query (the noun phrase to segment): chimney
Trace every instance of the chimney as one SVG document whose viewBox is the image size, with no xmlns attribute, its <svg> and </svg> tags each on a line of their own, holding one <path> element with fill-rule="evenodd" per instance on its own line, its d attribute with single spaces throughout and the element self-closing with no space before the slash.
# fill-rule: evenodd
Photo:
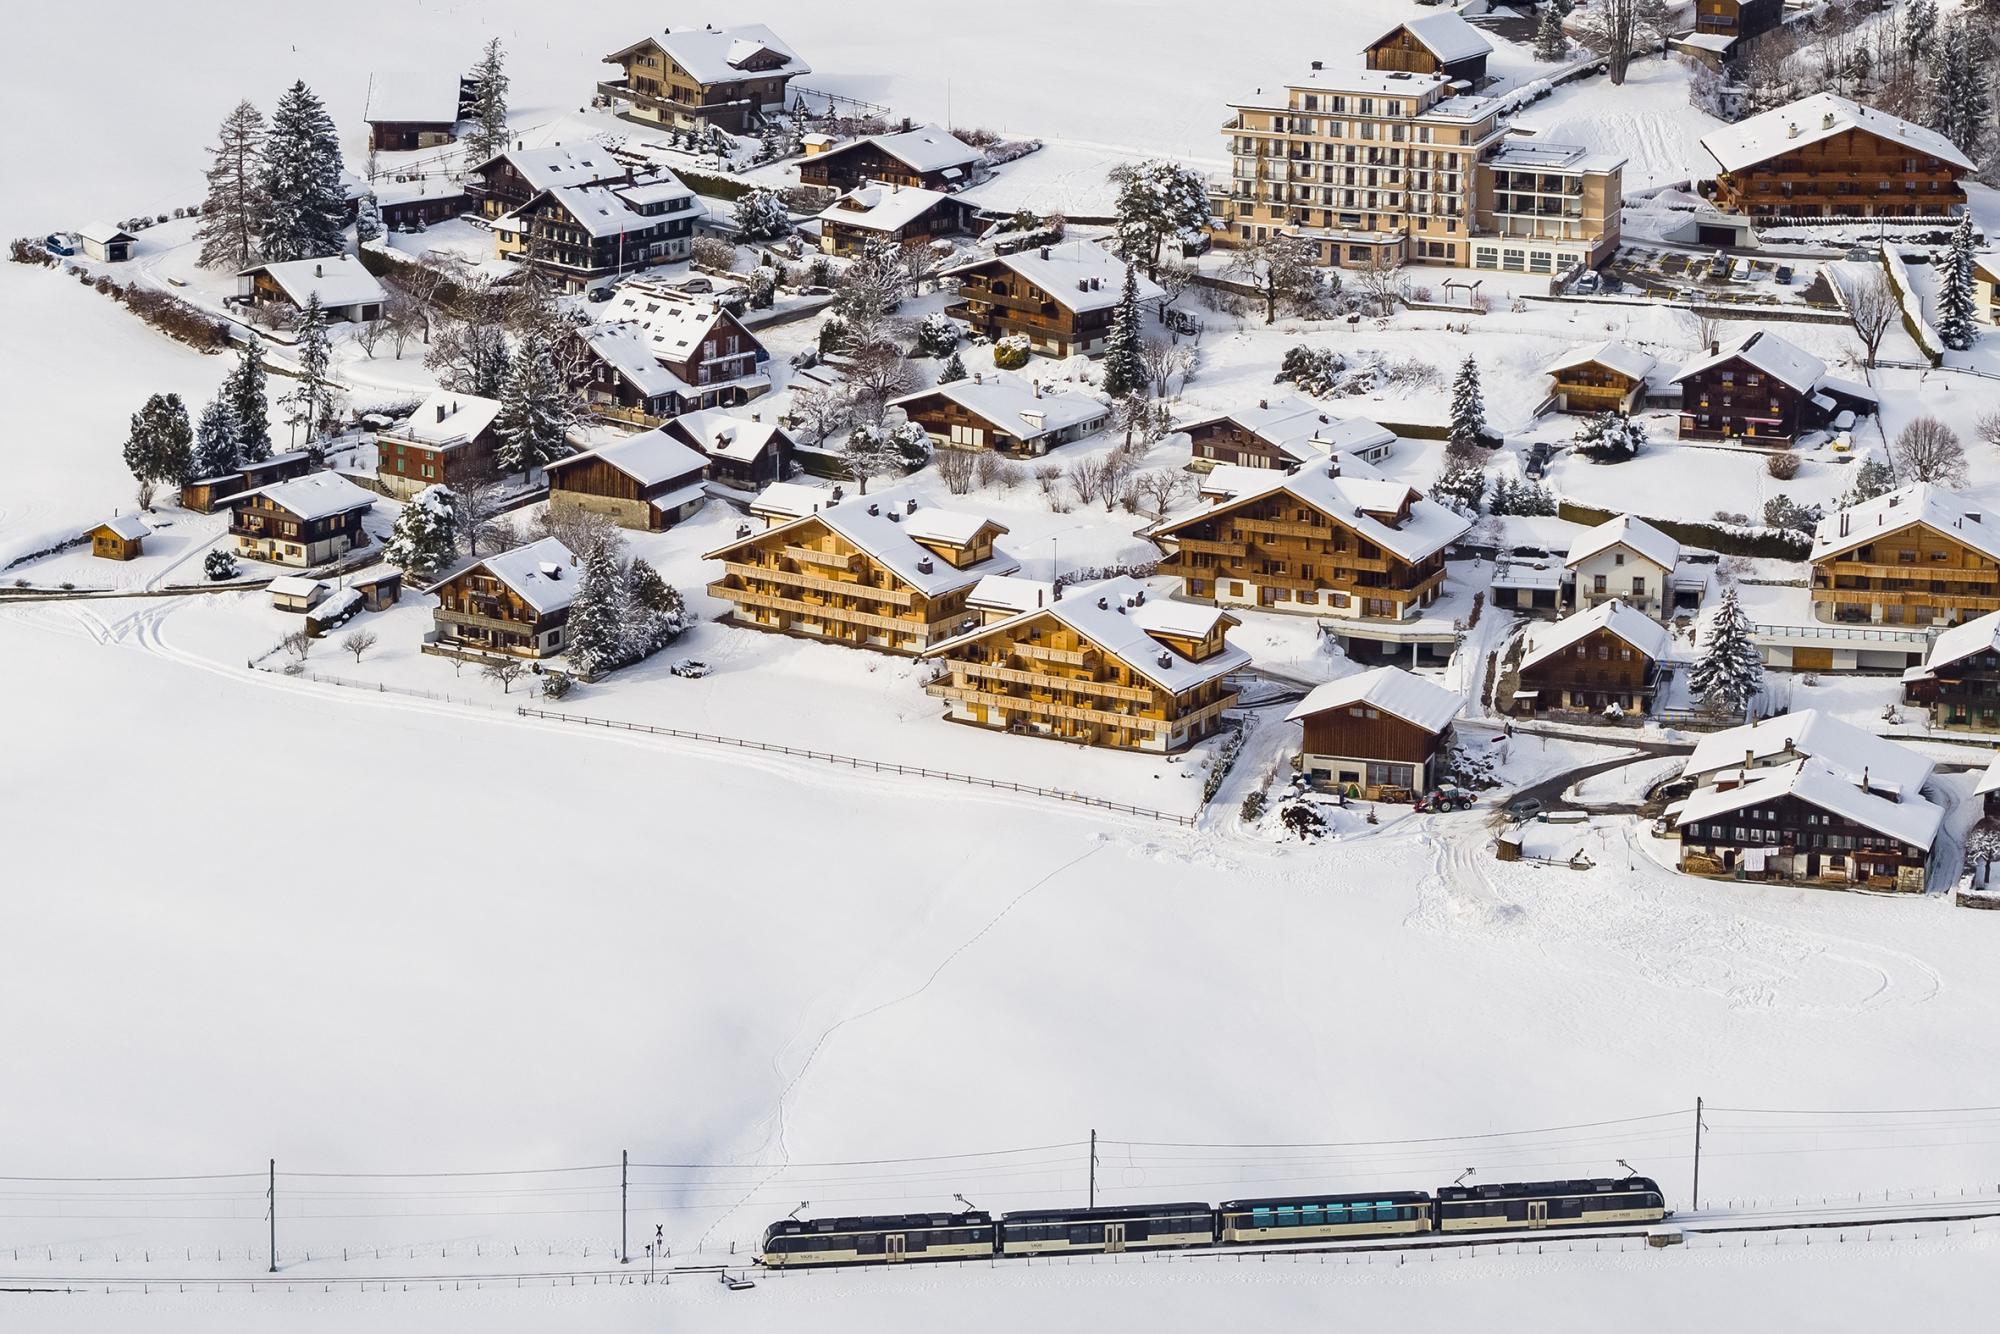
<svg viewBox="0 0 2000 1334">
<path fill-rule="evenodd" d="M 843 487 L 839 485 L 835 485 L 832 489 L 832 502 L 837 503 L 843 499 Z"/>
<path fill-rule="evenodd" d="M 1034 397 L 1037 399 L 1043 398 L 1042 387 L 1037 379 L 1033 384 Z"/>
<path fill-rule="evenodd" d="M 975 385 L 979 385 L 983 384 L 983 372 L 976 371 L 972 374 Z"/>
<path fill-rule="evenodd" d="M 868 514 L 872 516 L 879 516 L 881 512 L 879 503 L 871 503 L 868 508 Z"/>
<path fill-rule="evenodd" d="M 1038 587 L 1036 591 L 1036 605 L 1038 608 L 1042 606 L 1044 601 L 1044 590 Z"/>
<path fill-rule="evenodd" d="M 908 116 L 904 116 L 901 120 L 901 131 L 908 133 L 913 127 L 912 121 Z"/>
<path fill-rule="evenodd" d="M 1323 61 L 1315 60 L 1310 63 L 1310 68 L 1312 72 L 1320 72 L 1324 69 Z"/>
<path fill-rule="evenodd" d="M 441 424 L 445 419 L 447 414 L 445 405 L 441 403 L 436 406 L 436 422 Z"/>
<path fill-rule="evenodd" d="M 1108 597 L 1101 596 L 1097 600 L 1096 604 L 1099 610 L 1108 609 Z"/>
<path fill-rule="evenodd" d="M 923 574 L 932 574 L 935 568 L 933 559 L 928 554 L 918 559 L 916 569 Z"/>
<path fill-rule="evenodd" d="M 1040 248 L 1039 255 L 1044 262 L 1050 260 L 1051 256 L 1049 247 L 1045 246 Z"/>
<path fill-rule="evenodd" d="M 1156 660 L 1159 667 L 1164 668 L 1169 668 L 1172 664 L 1172 656 L 1167 650 L 1162 649 L 1157 656 Z"/>
<path fill-rule="evenodd" d="M 1268 410 L 1269 405 L 1267 399 L 1260 398 L 1258 406 L 1260 410 Z"/>
<path fill-rule="evenodd" d="M 314 274 L 316 278 L 323 277 L 323 264 L 316 262 L 314 268 Z"/>
<path fill-rule="evenodd" d="M 1709 353 L 1711 356 L 1719 354 L 1719 340 L 1712 340 L 1709 347 Z"/>
<path fill-rule="evenodd" d="M 739 540 L 747 538 L 751 535 L 752 530 L 748 524 L 739 524 L 736 531 L 736 536 Z"/>
<path fill-rule="evenodd" d="M 761 423 L 761 411 L 753 411 L 751 415 L 753 423 Z"/>
<path fill-rule="evenodd" d="M 914 515 L 918 508 L 918 501 L 913 497 L 906 500 L 906 514 Z"/>
<path fill-rule="evenodd" d="M 1143 587 L 1135 593 L 1133 600 L 1133 606 L 1143 605 L 1145 600 L 1145 591 Z"/>
</svg>

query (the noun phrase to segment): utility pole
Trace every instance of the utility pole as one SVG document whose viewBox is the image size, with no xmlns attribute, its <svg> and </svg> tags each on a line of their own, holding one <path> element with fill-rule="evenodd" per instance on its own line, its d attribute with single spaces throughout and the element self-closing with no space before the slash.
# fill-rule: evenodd
<svg viewBox="0 0 2000 1334">
<path fill-rule="evenodd" d="M 1098 1163 L 1097 1144 L 1097 1131 L 1093 1127 L 1090 1133 L 1089 1181 L 1089 1195 L 1088 1199 L 1089 1207 L 1095 1208 L 1095 1187 L 1096 1171 Z"/>
<path fill-rule="evenodd" d="M 269 1229 L 269 1272 L 275 1273 L 277 1269 L 277 1255 L 275 1233 L 276 1198 L 275 1193 L 275 1159 L 271 1158 L 268 1167 L 269 1172 L 267 1189 Z"/>
<path fill-rule="evenodd" d="M 629 1177 L 629 1150 L 621 1150 L 621 1231 L 620 1264 L 630 1263 L 627 1242 L 628 1218 L 627 1208 Z"/>
<path fill-rule="evenodd" d="M 1692 1210 L 1699 1210 L 1700 1161 L 1703 1126 L 1702 1120 L 1703 1100 L 1699 1095 L 1697 1099 L 1694 1150 L 1692 1197 Z"/>
</svg>

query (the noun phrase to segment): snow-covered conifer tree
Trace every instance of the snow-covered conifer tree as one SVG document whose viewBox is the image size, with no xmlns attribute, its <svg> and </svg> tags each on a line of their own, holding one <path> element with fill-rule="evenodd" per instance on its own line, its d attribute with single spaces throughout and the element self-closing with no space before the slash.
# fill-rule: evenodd
<svg viewBox="0 0 2000 1334">
<path fill-rule="evenodd" d="M 568 611 L 566 655 L 586 675 L 595 675 L 615 668 L 626 661 L 624 632 L 621 623 L 621 578 L 616 557 L 608 543 L 597 543 L 580 555 L 581 568 L 578 587 Z"/>
<path fill-rule="evenodd" d="M 191 462 L 193 433 L 184 404 L 178 393 L 152 394 L 139 412 L 133 414 L 122 457 L 138 481 L 178 484 L 188 479 Z"/>
<path fill-rule="evenodd" d="M 240 349 L 238 362 L 225 381 L 222 390 L 228 397 L 237 432 L 241 462 L 262 462 L 271 456 L 271 443 L 262 341 L 253 331 Z"/>
<path fill-rule="evenodd" d="M 1157 272 L 1162 244 L 1168 239 L 1204 229 L 1211 219 L 1206 180 L 1200 172 L 1163 159 L 1113 167 L 1109 178 L 1118 187 L 1116 243 L 1119 253 L 1128 260 L 1145 264 L 1149 276 Z"/>
<path fill-rule="evenodd" d="M 1759 652 L 1750 638 L 1750 621 L 1740 607 L 1735 588 L 1726 590 L 1705 634 L 1700 655 L 1688 678 L 1692 692 L 1712 707 L 1739 713 L 1763 688 L 1763 666 Z"/>
<path fill-rule="evenodd" d="M 1624 462 L 1636 456 L 1646 442 L 1643 426 L 1633 418 L 1607 411 L 1589 418 L 1576 437 L 1578 450 L 1594 462 L 1604 464 Z"/>
<path fill-rule="evenodd" d="M 954 349 L 940 370 L 938 383 L 943 384 L 967 379 L 968 371 L 958 351 Z"/>
<path fill-rule="evenodd" d="M 505 151 L 508 137 L 507 127 L 509 78 L 505 71 L 502 45 L 498 37 L 489 40 L 472 75 L 475 86 L 471 127 L 463 139 L 469 166 L 479 164 Z"/>
<path fill-rule="evenodd" d="M 496 459 L 503 473 L 524 473 L 541 467 L 572 452 L 566 435 L 576 416 L 569 388 L 564 384 L 549 341 L 541 334 L 529 334 L 511 364 L 499 396 L 502 405 L 494 424 L 500 443 Z"/>
<path fill-rule="evenodd" d="M 1103 390 L 1115 398 L 1123 398 L 1143 391 L 1148 379 L 1142 356 L 1142 331 L 1134 265 L 1128 261 L 1125 267 L 1124 283 L 1118 304 L 1114 309 L 1103 361 Z"/>
<path fill-rule="evenodd" d="M 342 395 L 331 374 L 331 346 L 323 310 L 316 289 L 302 311 L 296 349 L 299 375 L 292 391 L 282 400 L 286 408 L 286 420 L 296 434 L 303 427 L 308 444 L 331 432 L 336 424 Z"/>
<path fill-rule="evenodd" d="M 457 548 L 458 506 L 456 496 L 446 487 L 440 484 L 428 487 L 416 494 L 398 513 L 391 535 L 383 550 L 383 559 L 403 570 L 413 580 L 426 583 L 452 562 Z"/>
<path fill-rule="evenodd" d="M 1483 395 L 1477 362 L 1473 356 L 1466 355 L 1454 379 L 1450 409 L 1451 417 L 1448 452 L 1468 457 L 1480 444 L 1486 428 Z"/>
<path fill-rule="evenodd" d="M 1554 4 L 1543 6 L 1540 12 L 1534 38 L 1533 51 L 1536 59 L 1547 62 L 1559 62 L 1567 56 L 1568 42 L 1562 27 L 1562 15 Z"/>
<path fill-rule="evenodd" d="M 213 159 L 206 173 L 207 186 L 196 234 L 200 242 L 199 263 L 204 267 L 239 270 L 253 263 L 264 204 L 261 159 L 266 124 L 256 105 L 243 99 L 221 123 L 216 146 L 208 150 Z"/>
<path fill-rule="evenodd" d="M 739 234 L 746 240 L 765 241 L 778 239 L 791 234 L 792 225 L 782 197 L 773 191 L 765 189 L 752 189 L 737 201 L 734 218 Z"/>
<path fill-rule="evenodd" d="M 384 235 L 385 229 L 379 202 L 374 194 L 370 193 L 358 201 L 356 219 L 356 238 L 359 243 L 375 240 Z"/>
<path fill-rule="evenodd" d="M 621 587 L 621 616 L 625 661 L 637 661 L 674 642 L 693 622 L 678 591 L 666 583 L 650 562 L 634 557 L 626 567 Z"/>
<path fill-rule="evenodd" d="M 226 383 L 205 407 L 196 426 L 190 468 L 191 476 L 197 478 L 214 478 L 233 471 L 239 464 L 239 432 Z"/>
<path fill-rule="evenodd" d="M 345 216 L 345 198 L 340 151 L 334 124 L 317 96 L 300 80 L 280 97 L 263 143 L 258 248 L 268 260 L 284 261 L 333 255 L 342 251 Z"/>
<path fill-rule="evenodd" d="M 1971 349 L 1978 337 L 1974 283 L 1975 233 L 1970 213 L 1961 217 L 1953 234 L 1942 268 L 1938 297 L 1937 334 L 1948 348 L 1961 351 Z"/>
</svg>

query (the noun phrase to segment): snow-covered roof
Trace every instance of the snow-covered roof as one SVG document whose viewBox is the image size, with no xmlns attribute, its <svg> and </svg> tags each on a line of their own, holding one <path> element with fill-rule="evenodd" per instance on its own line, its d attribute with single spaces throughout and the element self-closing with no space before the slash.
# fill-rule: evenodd
<svg viewBox="0 0 2000 1334">
<path fill-rule="evenodd" d="M 438 581 L 481 568 L 513 592 L 537 612 L 545 615 L 568 607 L 575 595 L 579 578 L 579 563 L 573 553 L 557 538 L 550 536 L 499 554 L 468 563 Z"/>
<path fill-rule="evenodd" d="M 375 494 L 356 485 L 340 474 L 332 471 L 322 471 L 274 483 L 228 499 L 234 505 L 253 496 L 263 496 L 303 521 L 310 521 L 372 506 L 377 498 Z"/>
<path fill-rule="evenodd" d="M 1003 534 L 1008 530 L 987 517 L 927 507 L 904 487 L 865 496 L 850 496 L 745 539 L 706 554 L 705 559 L 719 558 L 745 542 L 761 540 L 769 534 L 818 520 L 917 592 L 933 598 L 971 585 L 987 574 L 1015 572 L 1019 565 L 996 550 L 990 558 L 960 569 L 932 552 L 922 540 L 963 547 L 986 525 Z M 764 504 L 771 487 L 752 504 L 753 512 L 783 513 Z"/>
<path fill-rule="evenodd" d="M 1879 110 L 1830 93 L 1820 93 L 1746 119 L 1703 136 L 1701 144 L 1725 171 L 1738 171 L 1799 148 L 1855 130 L 1892 142 L 1908 151 L 1936 158 L 1968 172 L 1975 166 L 1946 136 Z"/>
<path fill-rule="evenodd" d="M 713 27 L 663 31 L 661 35 L 643 40 L 606 58 L 614 61 L 648 43 L 658 46 L 696 80 L 704 84 L 722 83 L 773 73 L 800 75 L 812 72 L 810 67 L 765 24 L 747 24 L 717 29 Z M 743 68 L 764 51 L 783 58 L 767 70 Z"/>
<path fill-rule="evenodd" d="M 337 308 L 385 302 L 386 294 L 378 279 L 350 255 L 339 255 L 260 264 L 241 271 L 243 276 L 265 273 L 293 303 L 303 308 L 316 291 L 322 308 Z"/>
<path fill-rule="evenodd" d="M 818 156 L 828 158 L 870 143 L 917 173 L 942 172 L 971 165 L 982 158 L 981 152 L 942 129 L 927 126 L 895 133 L 862 137 L 834 147 Z"/>
<path fill-rule="evenodd" d="M 1557 357 L 1542 368 L 1544 373 L 1554 375 L 1563 371 L 1593 364 L 1598 364 L 1634 380 L 1642 381 L 1656 368 L 1657 362 L 1651 355 L 1618 340 L 1606 340 L 1601 342 L 1573 349 Z"/>
<path fill-rule="evenodd" d="M 554 199 L 573 222 L 593 237 L 599 239 L 654 227 L 663 220 L 657 215 L 647 215 L 641 212 L 634 201 L 628 201 L 622 189 L 607 183 L 555 186 L 542 193 Z"/>
<path fill-rule="evenodd" d="M 1974 509 L 1958 496 L 1929 483 L 1913 483 L 1827 516 L 1817 525 L 1809 560 L 1816 562 L 1889 535 L 1914 524 L 1922 524 L 1941 535 L 1964 544 L 1993 559 L 2000 560 L 2000 523 L 1981 509 Z"/>
<path fill-rule="evenodd" d="M 595 355 L 619 372 L 643 396 L 654 397 L 683 390 L 688 387 L 685 381 L 658 361 L 652 349 L 652 342 L 643 326 L 626 321 L 613 324 L 600 324 L 584 330 L 582 336 Z"/>
<path fill-rule="evenodd" d="M 708 299 L 674 291 L 657 284 L 641 281 L 622 284 L 604 308 L 606 322 L 625 320 L 637 324 L 654 356 L 675 361 L 683 361 L 727 314 L 723 307 Z"/>
<path fill-rule="evenodd" d="M 793 482 L 772 482 L 749 503 L 750 513 L 766 518 L 795 519 L 818 511 L 836 502 L 831 488 L 815 483 Z"/>
<path fill-rule="evenodd" d="M 1266 477 L 1260 485 L 1250 486 L 1184 515 L 1154 526 L 1152 534 L 1167 537 L 1186 526 L 1282 490 L 1345 525 L 1370 542 L 1413 564 L 1441 551 L 1471 528 L 1471 522 L 1455 511 L 1424 496 L 1400 481 L 1330 474 L 1326 467 L 1306 467 L 1295 473 L 1275 473 Z M 1407 502 L 1410 517 L 1396 524 L 1377 516 L 1398 513 Z"/>
<path fill-rule="evenodd" d="M 1371 46 L 1401 29 L 1405 30 L 1442 62 L 1451 63 L 1492 53 L 1493 48 L 1487 39 L 1456 12 L 1447 10 L 1417 18 L 1410 19 L 1380 33 L 1367 45 Z"/>
<path fill-rule="evenodd" d="M 1184 656 L 1156 636 L 1201 639 L 1219 623 L 1235 621 L 1219 609 L 1148 596 L 1144 583 L 1130 576 L 1118 576 L 1097 582 L 1064 588 L 1061 598 L 947 640 L 927 650 L 923 656 L 938 656 L 954 647 L 1007 629 L 1039 616 L 1051 616 L 1162 689 L 1177 695 L 1250 664 L 1250 654 L 1232 644 L 1199 661 Z"/>
<path fill-rule="evenodd" d="M 76 229 L 75 234 L 82 240 L 100 244 L 105 244 L 118 240 L 130 241 L 135 239 L 130 233 L 121 228 L 99 221 L 92 221 Z"/>
<path fill-rule="evenodd" d="M 1674 46 L 1689 46 L 1723 55 L 1727 54 L 1740 38 L 1734 34 L 1689 32 L 1673 38 Z"/>
<path fill-rule="evenodd" d="M 1685 365 L 1673 378 L 1676 383 L 1732 359 L 1738 359 L 1802 393 L 1811 391 L 1827 372 L 1824 362 L 1776 334 L 1762 329 L 1733 342 L 1725 344 Z"/>
<path fill-rule="evenodd" d="M 310 598 L 315 592 L 326 588 L 324 581 L 301 575 L 288 575 L 271 579 L 266 590 L 274 597 L 301 598 Z"/>
<path fill-rule="evenodd" d="M 2000 790 L 2000 752 L 1996 753 L 1974 787 L 1974 795 L 1983 795 Z"/>
<path fill-rule="evenodd" d="M 1808 709 L 1705 735 L 1696 745 L 1683 771 L 1686 776 L 1699 779 L 1775 757 L 1797 755 L 1809 757 L 1834 767 L 1850 784 L 1859 785 L 1865 776 L 1870 789 L 1914 797 L 1934 771 L 1932 762 L 1919 752 L 1863 730 L 1819 710 Z"/>
<path fill-rule="evenodd" d="M 472 442 L 490 429 L 501 408 L 499 400 L 439 389 L 432 392 L 414 411 L 408 419 L 383 435 L 391 440 L 404 440 L 441 447 Z"/>
<path fill-rule="evenodd" d="M 1228 102 L 1230 108 L 1262 110 L 1290 110 L 1286 89 L 1314 90 L 1363 95 L 1394 95 L 1418 100 L 1451 82 L 1445 75 L 1339 67 L 1330 69 L 1311 69 L 1283 83 L 1261 87 L 1251 94 Z M 1448 101 L 1474 103 L 1489 111 L 1496 104 L 1489 99 L 1454 98 Z M 1422 113 L 1426 117 L 1436 114 L 1445 104 L 1440 101 Z"/>
<path fill-rule="evenodd" d="M 706 458 L 660 427 L 566 457 L 550 466 L 551 473 L 557 473 L 583 460 L 599 460 L 617 469 L 643 487 L 702 472 L 706 465 Z"/>
<path fill-rule="evenodd" d="M 599 143 L 583 143 L 506 150 L 479 166 L 483 168 L 504 161 L 509 162 L 534 194 L 561 185 L 593 184 L 622 178 L 627 168 Z"/>
<path fill-rule="evenodd" d="M 1961 623 L 1939 632 L 1926 656 L 1923 669 L 1926 673 L 1984 651 L 2000 649 L 2000 610 Z"/>
<path fill-rule="evenodd" d="M 1616 546 L 1622 546 L 1666 571 L 1673 571 L 1680 559 L 1680 548 L 1677 541 L 1644 520 L 1630 515 L 1620 515 L 1579 534 L 1570 549 L 1564 564 L 1573 567 L 1592 556 Z"/>
<path fill-rule="evenodd" d="M 903 405 L 938 395 L 991 423 L 995 427 L 1024 440 L 1109 418 L 1109 408 L 1097 399 L 1080 392 L 1038 388 L 1033 382 L 1008 372 L 991 372 L 939 385 L 893 399 L 889 406 Z"/>
<path fill-rule="evenodd" d="M 1920 849 L 1929 849 L 1937 834 L 1943 815 L 1941 807 L 1919 797 L 1897 801 L 1858 788 L 1833 766 L 1815 758 L 1806 758 L 1771 769 L 1760 777 L 1731 788 L 1702 787 L 1685 800 L 1676 824 L 1679 828 L 1723 814 L 1789 796 Z"/>
<path fill-rule="evenodd" d="M 358 588 L 346 587 L 334 590 L 308 613 L 308 619 L 317 622 L 324 622 L 336 619 L 352 609 L 357 608 L 362 601 L 362 595 Z"/>
<path fill-rule="evenodd" d="M 764 414 L 753 417 L 720 409 L 704 409 L 683 414 L 675 419 L 675 425 L 687 432 L 709 456 L 754 463 L 781 429 L 774 417 L 766 418 Z"/>
<path fill-rule="evenodd" d="M 1125 273 L 1125 262 L 1100 245 L 1078 240 L 1024 250 L 1013 254 L 978 258 L 944 270 L 944 277 L 999 263 L 1049 295 L 1052 300 L 1077 314 L 1115 306 L 1120 299 Z M 1142 302 L 1163 296 L 1162 290 L 1142 273 L 1135 274 L 1138 297 Z"/>
<path fill-rule="evenodd" d="M 1394 666 L 1383 666 L 1318 685 L 1287 715 L 1288 720 L 1299 720 L 1331 709 L 1354 705 L 1367 705 L 1388 713 L 1433 734 L 1440 732 L 1455 718 L 1464 701 L 1460 695 Z"/>
<path fill-rule="evenodd" d="M 1054 588 L 1052 582 L 1015 575 L 992 574 L 982 578 L 968 596 L 967 604 L 970 608 L 1001 610 L 1010 614 L 1031 610 L 1053 601 Z"/>
<path fill-rule="evenodd" d="M 138 515 L 122 515 L 107 520 L 98 526 L 127 541 L 139 539 L 150 534 L 152 530 Z"/>
<path fill-rule="evenodd" d="M 1226 420 L 1258 437 L 1299 464 L 1333 453 L 1358 453 L 1396 442 L 1395 434 L 1377 423 L 1363 418 L 1335 419 L 1323 405 L 1292 395 L 1262 399 L 1255 407 L 1237 407 L 1190 422 L 1182 430 L 1192 430 Z"/>
<path fill-rule="evenodd" d="M 951 195 L 918 187 L 877 184 L 868 184 L 849 191 L 818 215 L 820 220 L 872 231 L 895 232 L 912 224 L 940 205 L 950 201 Z"/>
<path fill-rule="evenodd" d="M 1612 599 L 1586 611 L 1576 613 L 1540 629 L 1534 636 L 1530 650 L 1521 663 L 1523 669 L 1559 654 L 1598 630 L 1606 630 L 1652 660 L 1657 661 L 1664 656 L 1669 642 L 1668 632 L 1655 620 L 1618 599 Z"/>
<path fill-rule="evenodd" d="M 388 71 L 372 74 L 363 121 L 370 123 L 454 124 L 458 120 L 459 84 L 457 78 L 435 72 Z"/>
</svg>

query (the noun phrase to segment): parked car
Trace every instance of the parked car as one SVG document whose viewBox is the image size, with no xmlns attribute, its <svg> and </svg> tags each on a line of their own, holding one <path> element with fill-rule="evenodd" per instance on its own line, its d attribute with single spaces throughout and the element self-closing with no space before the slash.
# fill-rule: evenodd
<svg viewBox="0 0 2000 1334">
<path fill-rule="evenodd" d="M 1597 292 L 1601 281 L 1599 275 L 1594 271 L 1587 270 L 1574 281 L 1573 291 L 1579 294 L 1592 294 Z"/>
<path fill-rule="evenodd" d="M 77 254 L 76 245 L 63 233 L 51 233 L 45 239 L 43 244 L 48 251 L 56 255 L 68 257 Z"/>
<path fill-rule="evenodd" d="M 587 300 L 594 303 L 600 303 L 610 300 L 614 293 L 613 287 L 606 285 L 589 289 L 586 294 Z"/>
<path fill-rule="evenodd" d="M 696 678 L 705 677 L 709 672 L 709 667 L 704 661 L 689 658 L 675 662 L 669 669 L 675 675 L 686 678 Z"/>
<path fill-rule="evenodd" d="M 693 275 L 671 284 L 673 288 L 684 293 L 701 295 L 711 293 L 715 290 L 713 281 L 706 276 Z"/>
<path fill-rule="evenodd" d="M 1537 798 L 1517 798 L 1506 806 L 1506 814 L 1518 821 L 1526 821 L 1538 817 L 1543 809 L 1543 803 Z"/>
</svg>

